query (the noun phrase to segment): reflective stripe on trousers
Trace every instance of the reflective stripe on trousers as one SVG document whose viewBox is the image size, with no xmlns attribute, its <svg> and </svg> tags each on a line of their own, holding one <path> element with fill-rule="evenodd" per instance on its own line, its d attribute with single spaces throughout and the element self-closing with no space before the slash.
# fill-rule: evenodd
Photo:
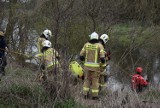
<svg viewBox="0 0 160 108">
<path fill-rule="evenodd" d="M 92 89 L 92 93 L 98 93 L 100 91 L 97 89 Z"/>
<path fill-rule="evenodd" d="M 48 68 L 54 65 L 59 64 L 59 62 L 57 60 L 56 62 L 52 62 L 47 65 L 47 69 Z"/>
<path fill-rule="evenodd" d="M 89 88 L 85 87 L 83 87 L 83 90 L 86 92 L 90 91 L 89 90 Z"/>
<path fill-rule="evenodd" d="M 106 87 L 108 85 L 106 84 L 100 84 L 101 87 Z"/>
</svg>

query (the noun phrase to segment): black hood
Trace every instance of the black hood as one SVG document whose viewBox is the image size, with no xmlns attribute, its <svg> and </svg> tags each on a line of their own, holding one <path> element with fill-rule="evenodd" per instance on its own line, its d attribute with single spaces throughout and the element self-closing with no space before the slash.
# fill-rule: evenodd
<svg viewBox="0 0 160 108">
<path fill-rule="evenodd" d="M 98 43 L 100 42 L 96 39 L 93 39 L 89 41 L 89 43 L 94 44 L 94 43 Z"/>
<path fill-rule="evenodd" d="M 42 38 L 45 38 L 47 40 L 49 39 L 44 36 L 46 35 L 43 34 L 39 36 Z"/>
<path fill-rule="evenodd" d="M 41 51 L 42 53 L 51 47 L 43 47 Z"/>
<path fill-rule="evenodd" d="M 103 47 L 105 47 L 105 44 L 103 40 L 101 39 L 99 39 L 99 42 L 102 43 Z"/>
</svg>

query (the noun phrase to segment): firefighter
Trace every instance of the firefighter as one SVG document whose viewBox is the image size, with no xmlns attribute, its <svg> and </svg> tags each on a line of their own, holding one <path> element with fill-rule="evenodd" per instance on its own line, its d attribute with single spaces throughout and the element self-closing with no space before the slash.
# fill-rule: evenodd
<svg viewBox="0 0 160 108">
<path fill-rule="evenodd" d="M 37 45 L 38 53 L 37 52 L 36 57 L 38 57 L 42 55 L 41 52 L 42 54 L 42 46 L 43 48 L 42 43 L 46 40 L 50 40 L 48 39 L 52 36 L 52 32 L 50 30 L 46 29 L 47 30 L 44 30 L 42 34 L 38 37 L 37 41 Z M 43 66 L 41 64 L 41 59 L 38 60 L 40 61 L 36 61 L 40 64 L 40 71 L 43 71 L 42 67 L 43 69 Z M 41 76 L 41 72 L 37 72 L 37 76 L 36 80 L 39 80 L 39 76 Z"/>
<path fill-rule="evenodd" d="M 106 64 L 105 65 L 105 60 L 104 47 L 99 43 L 98 39 L 99 37 L 97 33 L 95 32 L 93 32 L 90 36 L 90 41 L 85 44 L 84 45 L 81 51 L 80 52 L 80 60 L 83 61 L 84 61 L 84 78 L 85 76 L 84 80 L 83 89 L 84 98 L 87 99 L 89 96 L 89 92 L 91 88 L 92 98 L 93 99 L 95 99 L 93 100 L 100 98 L 98 97 L 99 91 L 99 82 L 100 72 L 100 68 L 101 66 L 105 66 Z"/>
<path fill-rule="evenodd" d="M 38 52 L 40 53 L 42 48 L 42 42 L 46 40 L 50 40 L 48 39 L 52 36 L 52 32 L 50 30 L 46 29 L 47 30 L 44 30 L 42 34 L 40 36 L 37 41 Z"/>
<path fill-rule="evenodd" d="M 106 67 L 101 67 L 101 73 L 99 81 L 100 85 L 99 89 L 100 88 L 101 91 L 101 88 L 106 87 L 106 83 L 108 79 L 108 76 L 106 71 Z M 109 40 L 109 36 L 106 34 L 102 34 L 99 39 L 100 45 L 101 43 L 104 48 L 104 50 L 105 48 L 106 50 L 105 45 L 108 41 Z M 110 52 L 108 51 L 109 52 L 105 51 L 104 54 L 105 52 L 105 56 L 106 62 L 110 60 Z M 108 65 L 107 63 L 106 66 Z"/>
<path fill-rule="evenodd" d="M 5 74 L 5 68 L 7 64 L 6 55 L 5 57 L 5 52 L 9 50 L 8 49 L 5 39 L 5 33 L 2 31 L 0 31 L 0 73 L 3 77 Z"/>
<path fill-rule="evenodd" d="M 42 51 L 41 55 L 36 55 L 37 58 L 41 59 L 42 65 L 41 64 L 42 71 L 43 71 L 41 76 L 40 79 L 41 80 L 45 80 L 47 77 L 47 80 L 52 81 L 53 79 L 53 75 L 57 68 L 59 68 L 59 63 L 60 57 L 58 53 L 55 49 L 51 47 L 51 42 L 48 40 L 46 40 L 42 42 L 42 48 L 41 52 Z"/>
<path fill-rule="evenodd" d="M 142 67 L 137 67 L 135 71 L 136 71 L 136 75 L 135 73 L 132 77 L 132 90 L 138 92 L 142 92 L 144 87 L 147 87 L 149 83 L 149 82 L 144 79 L 141 75 L 143 71 Z"/>
</svg>

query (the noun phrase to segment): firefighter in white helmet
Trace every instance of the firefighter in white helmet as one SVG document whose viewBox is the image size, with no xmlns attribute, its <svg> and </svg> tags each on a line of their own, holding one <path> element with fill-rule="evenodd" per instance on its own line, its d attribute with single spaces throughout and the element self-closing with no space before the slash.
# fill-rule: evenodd
<svg viewBox="0 0 160 108">
<path fill-rule="evenodd" d="M 100 37 L 100 41 L 101 39 L 104 46 L 108 41 L 109 39 L 109 36 L 106 34 L 102 34 Z"/>
<path fill-rule="evenodd" d="M 57 73 L 55 72 L 56 70 L 54 69 L 59 68 L 59 63 L 60 57 L 58 53 L 55 49 L 51 47 L 52 45 L 50 41 L 48 40 L 46 40 L 42 42 L 42 47 L 41 52 L 42 50 L 41 56 L 37 56 L 41 59 L 42 64 L 41 67 L 43 71 L 41 76 L 40 80 L 45 80 L 42 78 L 46 78 L 51 81 L 52 80 L 53 80 L 54 73 Z"/>
<path fill-rule="evenodd" d="M 46 40 L 50 40 L 48 39 L 52 36 L 52 32 L 50 30 L 46 29 L 46 31 L 45 29 L 39 37 L 38 37 L 37 41 L 37 45 L 38 53 L 37 51 L 36 57 L 41 56 L 41 51 L 42 53 L 41 49 L 42 51 L 42 43 Z"/>
<path fill-rule="evenodd" d="M 84 80 L 83 91 L 85 100 L 87 97 L 88 99 L 89 92 L 91 88 L 92 95 L 92 99 L 98 99 L 99 89 L 99 81 L 100 71 L 100 67 L 105 65 L 105 60 L 104 47 L 100 44 L 98 40 L 99 38 L 98 34 L 95 32 L 93 32 L 90 36 L 90 41 L 85 44 L 84 45 L 80 53 L 80 60 L 83 61 L 84 61 L 84 78 L 85 76 Z"/>
<path fill-rule="evenodd" d="M 102 67 L 101 67 L 100 71 L 101 69 L 100 81 L 99 79 L 100 89 L 101 91 L 101 88 L 106 87 L 106 83 L 108 79 L 108 76 L 106 71 L 106 67 Z M 106 34 L 102 34 L 99 39 L 99 43 L 103 45 L 102 46 L 105 48 L 103 49 L 108 49 L 105 47 L 105 45 L 108 41 L 109 40 L 109 36 Z M 110 60 L 110 51 L 106 51 L 104 50 L 106 63 L 106 66 L 108 65 L 107 62 L 108 61 Z"/>
<path fill-rule="evenodd" d="M 52 36 L 52 32 L 50 30 L 46 29 L 47 30 L 44 30 L 42 34 L 40 36 L 37 41 L 38 52 L 40 53 L 42 48 L 42 42 L 46 40 L 50 40 L 48 39 Z"/>
</svg>

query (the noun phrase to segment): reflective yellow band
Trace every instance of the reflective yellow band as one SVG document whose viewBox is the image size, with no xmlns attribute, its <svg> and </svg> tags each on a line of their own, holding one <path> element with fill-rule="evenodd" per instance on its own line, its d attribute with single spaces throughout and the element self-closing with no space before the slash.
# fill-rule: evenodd
<svg viewBox="0 0 160 108">
<path fill-rule="evenodd" d="M 106 52 L 104 50 L 100 50 L 100 52 Z"/>
<path fill-rule="evenodd" d="M 85 66 L 96 67 L 100 67 L 100 64 L 98 63 L 86 62 L 84 64 Z"/>
<path fill-rule="evenodd" d="M 48 68 L 54 65 L 52 64 L 54 63 L 50 64 L 46 67 Z"/>
<path fill-rule="evenodd" d="M 92 89 L 92 93 L 98 93 L 100 91 L 97 89 Z"/>
<path fill-rule="evenodd" d="M 83 90 L 88 92 L 89 90 L 89 88 L 85 87 L 83 87 Z"/>
<path fill-rule="evenodd" d="M 106 84 L 100 84 L 101 87 L 106 87 L 108 85 Z"/>
<path fill-rule="evenodd" d="M 86 47 L 86 50 L 97 50 L 97 48 L 92 48 Z"/>
<path fill-rule="evenodd" d="M 36 57 L 42 57 L 44 55 L 41 53 L 37 54 L 36 53 Z"/>
<path fill-rule="evenodd" d="M 93 50 L 97 50 L 98 47 L 95 45 L 88 45 L 87 44 L 86 49 Z"/>
<path fill-rule="evenodd" d="M 86 50 L 86 54 L 85 61 L 87 61 L 88 57 L 88 50 Z"/>
<path fill-rule="evenodd" d="M 96 47 L 98 46 L 89 44 L 87 46 L 92 47 Z"/>
<path fill-rule="evenodd" d="M 48 64 L 47 68 L 48 68 L 56 64 L 60 64 L 59 63 L 57 60 L 56 62 L 52 62 L 49 64 Z"/>
<path fill-rule="evenodd" d="M 96 49 L 95 56 L 95 63 L 99 60 L 97 59 L 98 57 L 98 51 Z"/>
<path fill-rule="evenodd" d="M 102 67 L 106 67 L 106 63 L 101 65 Z"/>
</svg>

